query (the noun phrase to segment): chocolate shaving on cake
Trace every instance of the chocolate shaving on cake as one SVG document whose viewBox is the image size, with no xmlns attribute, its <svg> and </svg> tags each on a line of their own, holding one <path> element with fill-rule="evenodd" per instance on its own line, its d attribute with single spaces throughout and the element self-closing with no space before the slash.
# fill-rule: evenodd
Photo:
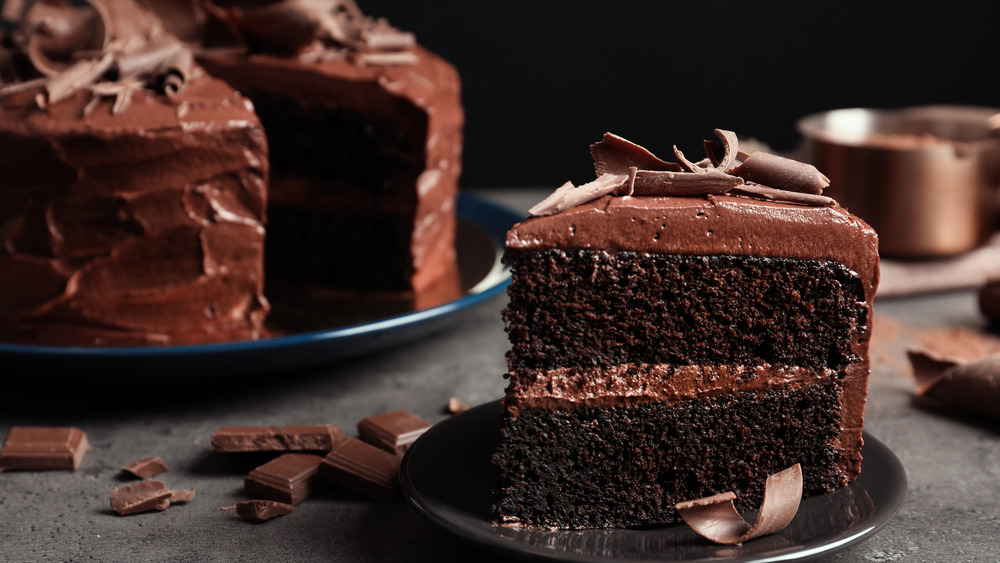
<svg viewBox="0 0 1000 563">
<path fill-rule="evenodd" d="M 674 155 L 680 163 L 665 162 L 641 146 L 609 133 L 591 147 L 597 179 L 577 187 L 568 182 L 528 211 L 531 216 L 551 215 L 605 196 L 673 196 L 690 197 L 726 194 L 811 206 L 829 206 L 837 204 L 832 198 L 820 195 L 830 181 L 812 165 L 763 152 L 745 153 L 738 150 L 738 137 L 731 131 L 716 129 L 715 133 L 722 141 L 721 147 L 707 140 L 704 144 L 708 157 L 698 162 L 692 162 L 674 145 Z"/>
<path fill-rule="evenodd" d="M 967 360 L 954 357 L 945 356 L 924 348 L 916 348 L 907 351 L 917 384 L 916 395 L 939 406 L 968 414 L 977 414 L 1000 420 L 1000 354 L 991 355 L 975 360 Z"/>
<path fill-rule="evenodd" d="M 375 19 L 364 15 L 352 0 L 286 0 L 255 7 L 224 9 L 210 3 L 205 6 L 206 13 L 234 35 L 233 40 L 250 53 L 270 53 L 285 56 L 296 56 L 304 62 L 325 62 L 353 56 L 363 65 L 404 65 L 417 63 L 418 57 L 410 49 L 417 44 L 414 34 L 396 29 L 383 18 Z"/>
<path fill-rule="evenodd" d="M 126 110 L 134 92 L 140 88 L 152 90 L 171 98 L 181 91 L 191 75 L 194 63 L 192 53 L 174 37 L 165 33 L 157 21 L 137 6 L 120 3 L 108 4 L 96 0 L 91 0 L 78 7 L 58 1 L 36 3 L 25 13 L 11 43 L 31 64 L 33 71 L 41 76 L 16 76 L 13 84 L 0 85 L 0 96 L 37 87 L 36 103 L 43 109 L 83 90 L 88 91 L 95 97 L 83 107 L 86 116 L 101 98 L 113 97 L 112 113 L 119 114 Z M 130 34 L 124 37 L 112 37 L 112 30 Z"/>
<path fill-rule="evenodd" d="M 780 531 L 790 523 L 796 514 L 802 495 L 802 475 L 800 463 L 766 478 L 764 497 L 754 524 L 747 523 L 735 508 L 734 502 L 736 495 L 730 491 L 700 499 L 682 502 L 675 505 L 682 518 L 695 532 L 716 543 L 731 545 L 737 545 L 752 539 Z"/>
</svg>

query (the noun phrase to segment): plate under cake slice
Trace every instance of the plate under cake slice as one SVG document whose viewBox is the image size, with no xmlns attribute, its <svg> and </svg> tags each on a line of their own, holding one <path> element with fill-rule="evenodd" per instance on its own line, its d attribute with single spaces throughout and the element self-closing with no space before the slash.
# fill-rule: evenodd
<svg viewBox="0 0 1000 563">
<path fill-rule="evenodd" d="M 36 2 L 26 10 L 20 27 L 0 38 L 0 166 L 4 171 L 0 196 L 0 340 L 55 345 L 172 345 L 250 339 L 260 336 L 268 305 L 263 294 L 264 223 L 268 164 L 265 133 L 248 100 L 192 63 L 192 52 L 162 30 L 154 18 L 130 0 L 95 0 L 85 3 Z"/>
<path fill-rule="evenodd" d="M 498 522 L 556 528 L 619 527 L 678 522 L 674 504 L 727 491 L 736 493 L 741 510 L 758 505 L 767 476 L 798 463 L 803 467 L 805 494 L 818 494 L 846 485 L 858 476 L 868 377 L 873 298 L 878 280 L 877 236 L 869 226 L 821 194 L 827 179 L 811 166 L 766 153 L 740 153 L 734 133 L 717 130 L 723 144 L 705 142 L 710 158 L 694 163 L 675 150 L 678 162 L 665 162 L 644 149 L 610 133 L 592 147 L 599 178 L 578 188 L 568 184 L 531 210 L 532 216 L 508 232 L 505 258 L 513 270 L 504 317 L 511 347 L 507 355 L 509 384 L 502 405 L 503 425 L 494 461 L 500 472 L 495 509 Z"/>
</svg>

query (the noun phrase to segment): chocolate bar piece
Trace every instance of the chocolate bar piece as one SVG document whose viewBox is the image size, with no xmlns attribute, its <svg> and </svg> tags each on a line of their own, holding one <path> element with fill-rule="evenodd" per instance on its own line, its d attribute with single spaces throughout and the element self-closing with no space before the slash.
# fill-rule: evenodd
<svg viewBox="0 0 1000 563">
<path fill-rule="evenodd" d="M 220 452 L 283 451 L 318 451 L 327 452 L 337 443 L 344 438 L 344 433 L 338 425 L 295 425 L 282 427 L 270 426 L 258 426 L 224 427 L 213 433 L 210 439 L 213 449 Z"/>
<path fill-rule="evenodd" d="M 969 360 L 941 355 L 928 349 L 916 348 L 907 351 L 917 382 L 917 396 L 943 407 L 968 414 L 972 413 L 1000 420 L 1000 354 L 989 355 L 975 360 Z"/>
<path fill-rule="evenodd" d="M 29 470 L 76 469 L 90 447 L 85 433 L 78 428 L 70 427 L 14 427 L 10 431 L 0 452 L 0 470 Z"/>
<path fill-rule="evenodd" d="M 359 422 L 357 426 L 359 437 L 365 441 L 392 453 L 402 454 L 423 432 L 430 428 L 430 424 L 410 412 L 403 410 L 395 410 L 366 418 Z"/>
<path fill-rule="evenodd" d="M 172 491 L 168 490 L 164 482 L 152 480 L 134 483 L 112 490 L 110 494 L 111 507 L 120 515 L 128 515 L 155 510 L 165 510 L 171 503 Z"/>
<path fill-rule="evenodd" d="M 238 502 L 235 506 L 225 508 L 222 510 L 235 509 L 238 517 L 242 520 L 248 521 L 261 522 L 268 520 L 275 517 L 290 514 L 294 509 L 293 505 L 270 500 L 254 499 L 256 500 L 244 501 Z"/>
<path fill-rule="evenodd" d="M 245 489 L 250 493 L 268 499 L 294 505 L 300 503 L 311 495 L 314 489 L 314 483 L 318 468 L 323 458 L 319 455 L 299 453 L 286 453 L 273 460 L 262 465 L 251 471 L 244 480 Z"/>
<path fill-rule="evenodd" d="M 397 492 L 400 457 L 356 438 L 348 437 L 323 458 L 319 473 L 321 477 L 326 478 L 365 494 L 384 501 L 391 500 Z"/>
<path fill-rule="evenodd" d="M 130 473 L 135 476 L 141 478 L 148 478 L 166 472 L 171 468 L 159 457 L 148 457 L 140 459 L 129 464 L 122 468 L 122 471 Z"/>
</svg>

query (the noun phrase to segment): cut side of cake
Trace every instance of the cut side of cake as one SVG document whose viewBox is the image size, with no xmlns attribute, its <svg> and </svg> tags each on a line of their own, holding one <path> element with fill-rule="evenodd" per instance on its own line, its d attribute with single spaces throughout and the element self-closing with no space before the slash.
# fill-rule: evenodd
<svg viewBox="0 0 1000 563">
<path fill-rule="evenodd" d="M 417 44 L 414 36 L 361 13 L 351 0 L 336 0 L 325 2 L 221 2 L 206 17 L 220 25 L 205 25 L 204 44 L 225 43 L 212 32 L 223 24 L 231 30 L 242 49 L 207 48 L 199 50 L 199 63 L 252 99 L 269 138 L 272 172 L 266 267 L 269 281 L 306 284 L 334 289 L 421 292 L 449 276 L 457 280 L 455 263 L 456 201 L 461 163 L 463 113 L 458 72 L 451 64 Z M 288 37 L 287 27 L 307 20 L 316 24 L 296 39 Z"/>
<path fill-rule="evenodd" d="M 674 504 L 732 490 L 742 510 L 759 504 L 767 476 L 801 463 L 806 494 L 819 494 L 847 484 L 859 475 L 873 297 L 878 278 L 877 236 L 867 225 L 821 194 L 825 179 L 810 166 L 771 155 L 739 153 L 735 135 L 719 130 L 722 145 L 707 144 L 710 159 L 693 164 L 677 152 L 678 163 L 664 162 L 640 147 L 611 134 L 592 147 L 599 179 L 582 186 L 563 186 L 508 233 L 505 259 L 513 272 L 504 317 L 511 345 L 500 442 L 493 459 L 500 473 L 495 509 L 498 522 L 552 528 L 624 527 L 679 522 Z"/>
</svg>

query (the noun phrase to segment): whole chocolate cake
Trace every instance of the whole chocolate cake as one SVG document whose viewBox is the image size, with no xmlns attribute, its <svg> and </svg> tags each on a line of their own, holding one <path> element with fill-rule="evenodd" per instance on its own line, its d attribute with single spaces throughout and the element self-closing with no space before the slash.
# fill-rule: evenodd
<svg viewBox="0 0 1000 563">
<path fill-rule="evenodd" d="M 268 165 L 265 133 L 248 100 L 192 63 L 192 53 L 162 29 L 155 19 L 128 0 L 107 0 L 91 3 L 35 2 L 22 15 L 21 27 L 0 40 L 0 196 L 0 340 L 59 345 L 150 345 L 212 342 L 258 337 L 268 305 L 263 295 L 263 253 Z"/>
<path fill-rule="evenodd" d="M 416 44 L 414 34 L 401 32 L 383 20 L 366 17 L 351 0 L 332 0 L 312 2 L 222 0 L 207 4 L 200 32 L 178 31 L 182 35 L 201 36 L 198 62 L 252 99 L 266 131 L 271 149 L 271 178 L 266 270 L 269 282 L 296 282 L 331 288 L 421 292 L 446 277 L 457 282 L 455 263 L 456 198 L 461 161 L 463 116 L 459 76 L 451 64 Z"/>
<path fill-rule="evenodd" d="M 727 491 L 736 492 L 741 510 L 759 504 L 767 476 L 799 463 L 803 469 L 805 494 L 822 493 L 850 483 L 860 472 L 873 300 L 878 278 L 877 236 L 870 227 L 821 194 L 827 179 L 811 166 L 766 153 L 741 153 L 734 133 L 717 130 L 722 144 L 706 142 L 709 159 L 691 163 L 675 148 L 677 163 L 666 162 L 640 147 L 610 133 L 592 147 L 599 178 L 577 188 L 568 183 L 530 211 L 533 216 L 509 230 L 505 256 L 513 276 L 504 318 L 512 349 L 507 353 L 509 385 L 502 403 L 503 428 L 494 461 L 501 472 L 495 509 L 498 522 L 557 528 L 618 527 L 678 522 L 674 504 Z"/>
</svg>

